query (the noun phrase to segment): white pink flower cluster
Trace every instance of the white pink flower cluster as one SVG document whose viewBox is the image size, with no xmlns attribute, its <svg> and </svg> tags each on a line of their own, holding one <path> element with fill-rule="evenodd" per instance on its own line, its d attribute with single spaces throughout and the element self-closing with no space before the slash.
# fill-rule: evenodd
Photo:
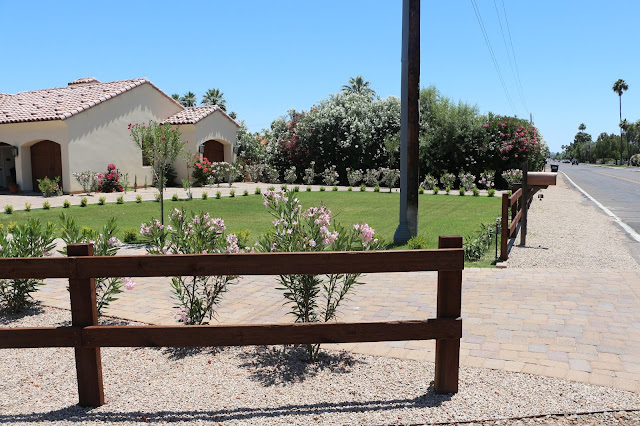
<svg viewBox="0 0 640 426">
<path fill-rule="evenodd" d="M 358 233 L 363 242 L 363 245 L 366 246 L 373 240 L 374 244 L 378 242 L 378 239 L 373 238 L 375 232 L 374 229 L 364 222 L 363 224 L 357 224 L 353 225 L 354 228 Z"/>
<path fill-rule="evenodd" d="M 277 205 L 280 201 L 287 202 L 288 198 L 284 190 L 278 192 L 270 190 L 266 190 L 263 195 L 263 203 L 265 207 L 269 207 L 272 203 Z"/>
<path fill-rule="evenodd" d="M 236 235 L 234 234 L 230 234 L 226 236 L 227 247 L 226 248 L 227 252 L 232 253 L 240 253 L 240 249 L 238 245 L 238 239 Z"/>
<path fill-rule="evenodd" d="M 124 286 L 126 290 L 131 290 L 135 288 L 136 284 L 131 277 L 124 277 Z"/>
</svg>

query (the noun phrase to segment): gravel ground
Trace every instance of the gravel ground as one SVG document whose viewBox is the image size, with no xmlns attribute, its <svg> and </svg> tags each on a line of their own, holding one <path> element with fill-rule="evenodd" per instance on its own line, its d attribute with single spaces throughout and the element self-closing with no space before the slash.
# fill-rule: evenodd
<svg viewBox="0 0 640 426">
<path fill-rule="evenodd" d="M 239 347 L 231 348 L 193 350 L 164 348 L 158 349 L 102 348 L 106 405 L 93 409 L 78 408 L 73 351 L 69 348 L 23 349 L 5 349 L 0 352 L 0 423 L 28 424 L 42 422 L 55 422 L 61 424 L 133 424 L 167 422 L 209 424 L 413 424 L 444 422 L 475 422 L 479 424 L 513 424 L 567 423 L 589 423 L 640 422 L 640 413 L 636 410 L 640 408 L 640 395 L 619 390 L 527 374 L 472 368 L 460 368 L 460 393 L 453 395 L 436 395 L 432 389 L 433 363 L 377 357 L 327 351 L 320 364 L 310 365 L 302 361 L 304 352 L 292 347 Z M 0 325 L 14 327 L 69 325 L 70 311 L 44 308 L 21 317 L 0 316 Z M 580 412 L 604 413 L 574 415 Z M 571 415 L 550 417 L 567 413 Z"/>
<path fill-rule="evenodd" d="M 559 172 L 556 185 L 540 191 L 544 196 L 541 200 L 535 194 L 528 216 L 527 246 L 520 247 L 520 234 L 516 239 L 507 262 L 507 267 L 524 268 L 564 268 L 597 269 L 640 269 L 640 264 L 634 257 L 629 249 L 633 244 L 636 248 L 640 243 L 635 242 L 608 216 L 577 190 Z"/>
</svg>

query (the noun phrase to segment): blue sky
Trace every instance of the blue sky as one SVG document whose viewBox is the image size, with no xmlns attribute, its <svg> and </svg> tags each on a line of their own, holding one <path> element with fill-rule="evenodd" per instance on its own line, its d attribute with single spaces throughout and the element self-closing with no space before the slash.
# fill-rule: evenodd
<svg viewBox="0 0 640 426">
<path fill-rule="evenodd" d="M 401 0 L 247 1 L 124 1 L 66 2 L 0 0 L 0 36 L 3 40 L 0 92 L 8 93 L 62 86 L 76 78 L 92 76 L 102 81 L 146 77 L 168 94 L 192 91 L 200 97 L 209 87 L 223 90 L 228 109 L 237 113 L 253 132 L 269 127 L 272 120 L 292 108 L 308 110 L 314 103 L 340 90 L 350 77 L 362 74 L 381 97 L 400 94 Z M 633 19 L 640 14 L 640 2 L 629 0 L 542 1 L 528 2 L 509 0 L 502 0 L 475 0 L 512 102 L 508 101 L 494 66 L 470 0 L 421 1 L 421 86 L 435 85 L 445 96 L 476 105 L 480 111 L 529 118 L 529 112 L 553 152 L 570 143 L 582 121 L 595 139 L 600 132 L 618 132 L 618 96 L 610 89 L 617 78 L 624 78 L 631 88 L 622 96 L 623 118 L 640 120 L 640 70 L 637 33 Z M 508 21 L 524 103 L 514 77 L 500 29 L 496 5 L 509 49 Z"/>
</svg>

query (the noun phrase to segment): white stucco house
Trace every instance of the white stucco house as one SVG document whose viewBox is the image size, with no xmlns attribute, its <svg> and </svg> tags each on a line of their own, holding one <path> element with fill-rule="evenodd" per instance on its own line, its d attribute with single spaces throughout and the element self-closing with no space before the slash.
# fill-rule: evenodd
<svg viewBox="0 0 640 426">
<path fill-rule="evenodd" d="M 200 153 L 212 161 L 233 162 L 238 123 L 217 106 L 184 107 L 145 78 L 101 83 L 94 78 L 83 78 L 71 82 L 65 87 L 37 90 L 12 94 L 0 94 L 0 187 L 7 187 L 8 180 L 13 176 L 22 190 L 37 190 L 37 179 L 60 176 L 63 192 L 80 192 L 82 188 L 72 175 L 73 172 L 91 171 L 104 172 L 110 163 L 115 164 L 120 172 L 127 173 L 131 184 L 136 176 L 139 187 L 143 185 L 146 177 L 149 185 L 152 181 L 152 167 L 143 165 L 142 153 L 132 140 L 127 126 L 132 123 L 145 123 L 149 121 L 166 122 L 179 127 L 183 140 L 189 143 L 184 148 L 193 154 Z M 187 177 L 186 162 L 180 158 L 173 164 L 179 179 Z"/>
</svg>

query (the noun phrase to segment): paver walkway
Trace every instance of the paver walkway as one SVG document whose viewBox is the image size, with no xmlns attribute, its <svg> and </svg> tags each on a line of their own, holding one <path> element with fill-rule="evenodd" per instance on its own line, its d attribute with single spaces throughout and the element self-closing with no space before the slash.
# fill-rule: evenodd
<svg viewBox="0 0 640 426">
<path fill-rule="evenodd" d="M 640 392 L 640 271 L 600 271 L 513 269 L 472 269 L 463 272 L 463 338 L 461 348 L 461 365 L 491 368 L 549 376 Z M 358 287 L 341 309 L 340 321 L 375 321 L 434 318 L 436 314 L 436 273 L 432 272 L 370 274 L 364 276 L 365 285 Z M 292 322 L 280 292 L 275 289 L 275 277 L 247 276 L 227 292 L 218 312 L 219 324 Z M 138 278 L 136 289 L 122 293 L 120 299 L 112 304 L 107 314 L 123 318 L 156 324 L 175 324 L 173 303 L 168 278 Z M 365 354 L 434 361 L 434 341 L 410 341 L 325 345 Z M 69 299 L 65 280 L 50 280 L 36 295 L 44 304 L 69 309 Z"/>
</svg>

